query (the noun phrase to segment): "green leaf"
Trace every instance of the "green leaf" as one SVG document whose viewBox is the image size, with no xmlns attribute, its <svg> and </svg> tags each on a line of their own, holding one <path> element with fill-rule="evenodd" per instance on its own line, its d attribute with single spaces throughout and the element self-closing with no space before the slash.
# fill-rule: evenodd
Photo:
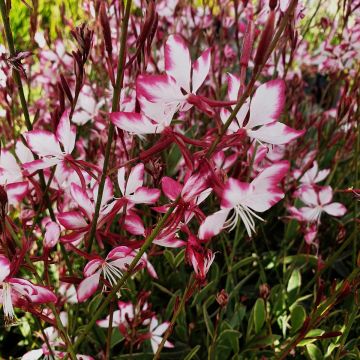
<svg viewBox="0 0 360 360">
<path fill-rule="evenodd" d="M 203 314 L 206 327 L 208 332 L 211 337 L 212 339 L 214 335 L 214 329 L 213 324 L 211 320 L 207 311 L 206 305 L 204 303 L 203 308 Z"/>
<path fill-rule="evenodd" d="M 239 352 L 239 340 L 241 336 L 241 334 L 239 331 L 231 329 L 227 329 L 223 331 L 220 333 L 218 340 L 219 343 L 222 342 L 226 343 L 230 345 L 232 349 L 235 354 Z"/>
<path fill-rule="evenodd" d="M 320 329 L 313 329 L 308 332 L 303 340 L 299 342 L 300 343 L 296 346 L 304 346 L 312 343 L 316 341 L 318 339 L 309 339 L 307 338 L 313 337 L 317 337 L 322 335 L 325 331 Z"/>
<path fill-rule="evenodd" d="M 311 360 L 320 360 L 324 359 L 323 355 L 321 351 L 316 345 L 312 344 L 308 344 L 307 346 L 306 344 L 306 349 L 309 356 Z"/>
<path fill-rule="evenodd" d="M 180 264 L 184 262 L 185 254 L 185 249 L 183 249 L 175 256 L 174 263 L 176 268 L 179 267 Z"/>
<path fill-rule="evenodd" d="M 265 303 L 263 299 L 262 298 L 258 298 L 254 306 L 253 316 L 254 322 L 255 332 L 256 334 L 259 333 L 264 324 L 266 317 Z"/>
<path fill-rule="evenodd" d="M 185 360 L 191 360 L 196 354 L 199 350 L 201 346 L 199 345 L 196 346 L 188 353 L 184 359 Z"/>
<path fill-rule="evenodd" d="M 118 328 L 114 328 L 113 331 L 111 338 L 111 348 L 112 348 L 116 345 L 122 341 L 123 341 L 124 337 L 123 336 L 120 332 Z"/>
<path fill-rule="evenodd" d="M 292 309 L 291 314 L 291 329 L 292 333 L 294 333 L 298 331 L 302 326 L 306 318 L 306 312 L 303 306 L 299 305 L 297 305 Z"/>
<path fill-rule="evenodd" d="M 290 277 L 287 287 L 287 291 L 289 303 L 291 304 L 295 301 L 301 285 L 301 274 L 299 270 L 298 269 L 294 269 Z"/>
<path fill-rule="evenodd" d="M 164 255 L 169 264 L 174 268 L 175 268 L 175 258 L 173 253 L 172 252 L 172 251 L 166 249 L 164 252 Z"/>
</svg>

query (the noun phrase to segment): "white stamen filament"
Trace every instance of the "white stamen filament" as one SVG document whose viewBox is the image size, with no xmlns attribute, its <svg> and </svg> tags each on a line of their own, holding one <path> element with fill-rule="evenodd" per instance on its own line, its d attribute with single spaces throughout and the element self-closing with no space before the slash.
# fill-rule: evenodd
<svg viewBox="0 0 360 360">
<path fill-rule="evenodd" d="M 15 314 L 12 302 L 11 293 L 11 286 L 9 283 L 3 282 L 2 285 L 3 309 L 5 317 L 5 322 L 7 325 L 11 325 L 14 321 L 15 317 Z"/>
<path fill-rule="evenodd" d="M 255 231 L 255 222 L 253 218 L 254 217 L 262 221 L 264 221 L 264 219 L 257 215 L 255 212 L 245 205 L 238 204 L 232 209 L 234 210 L 232 214 L 228 220 L 226 222 L 224 227 L 226 228 L 230 228 L 229 231 L 232 231 L 237 225 L 239 218 L 240 217 L 244 224 L 247 232 L 250 237 L 253 231 L 254 233 Z"/>
<path fill-rule="evenodd" d="M 113 286 L 117 283 L 118 278 L 122 277 L 123 274 L 122 273 L 120 269 L 113 265 L 105 262 L 103 265 L 103 274 L 105 279 L 109 281 L 110 285 Z M 103 292 L 106 287 L 104 284 Z"/>
</svg>

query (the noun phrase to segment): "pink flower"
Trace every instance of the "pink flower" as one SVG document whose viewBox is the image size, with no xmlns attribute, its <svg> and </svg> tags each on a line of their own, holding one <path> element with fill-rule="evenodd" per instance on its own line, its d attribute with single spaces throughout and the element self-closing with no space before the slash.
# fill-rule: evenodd
<svg viewBox="0 0 360 360">
<path fill-rule="evenodd" d="M 207 217 L 201 225 L 199 229 L 199 239 L 207 239 L 215 235 L 219 234 L 222 229 L 227 228 L 234 229 L 238 222 L 239 218 L 242 220 L 249 236 L 255 231 L 255 222 L 253 217 L 263 221 L 261 217 L 256 214 L 256 212 L 264 212 L 274 205 L 285 196 L 278 186 L 279 182 L 284 178 L 289 168 L 289 164 L 286 160 L 275 164 L 265 169 L 250 183 L 245 183 L 230 177 L 226 184 L 222 195 L 221 210 Z M 232 215 L 228 218 L 231 211 Z"/>
<path fill-rule="evenodd" d="M 0 254 L 0 303 L 2 303 L 5 317 L 5 322 L 9 324 L 13 323 L 15 316 L 14 307 L 19 299 L 24 299 L 32 303 L 38 303 L 55 302 L 57 299 L 54 293 L 44 287 L 32 284 L 30 281 L 18 278 L 10 277 L 10 261 L 4 256 Z"/>
<path fill-rule="evenodd" d="M 301 131 L 295 130 L 277 121 L 283 110 L 285 102 L 285 84 L 283 80 L 272 80 L 259 86 L 252 98 L 246 101 L 237 114 L 236 118 L 229 127 L 229 131 L 234 133 L 241 129 L 245 129 L 249 137 L 258 141 L 276 145 L 285 144 L 304 134 L 305 131 Z M 240 87 L 240 80 L 229 73 L 228 82 L 228 95 L 231 101 L 238 99 L 238 94 Z M 220 113 L 222 122 L 225 123 L 230 116 L 230 112 L 223 108 Z M 249 118 L 247 119 L 248 112 L 250 112 Z"/>
<path fill-rule="evenodd" d="M 171 35 L 168 39 L 165 45 L 165 75 L 142 75 L 138 76 L 136 84 L 137 97 L 141 108 L 142 113 L 126 112 L 116 112 L 110 114 L 111 121 L 118 127 L 123 130 L 139 135 L 163 132 L 164 128 L 169 126 L 173 118 L 174 114 L 178 111 L 186 111 L 192 107 L 187 100 L 190 95 L 194 95 L 207 77 L 210 67 L 210 49 L 205 50 L 192 66 L 189 50 L 182 38 L 177 35 Z"/>
<path fill-rule="evenodd" d="M 109 252 L 105 260 L 100 258 L 96 258 L 88 262 L 84 269 L 84 274 L 85 278 L 79 285 L 77 291 L 78 301 L 82 302 L 88 299 L 97 290 L 100 280 L 100 276 L 102 275 L 105 281 L 112 287 L 116 284 L 118 279 L 122 277 L 124 271 L 126 271 L 128 267 L 136 256 L 137 252 L 125 246 L 118 246 Z M 153 268 L 149 265 L 145 253 L 137 266 L 143 267 L 147 267 L 151 275 L 154 274 Z"/>
<path fill-rule="evenodd" d="M 343 216 L 347 210 L 345 206 L 340 203 L 336 202 L 331 202 L 333 197 L 333 192 L 330 186 L 319 187 L 309 186 L 304 186 L 296 192 L 300 199 L 306 206 L 302 207 L 298 209 L 294 207 L 290 207 L 289 210 L 294 218 L 300 221 L 315 222 L 320 223 L 321 214 L 324 212 L 330 215 L 338 217 Z"/>
<path fill-rule="evenodd" d="M 69 117 L 69 109 L 63 113 L 63 114 L 60 120 L 55 134 L 45 130 L 33 130 L 24 134 L 29 148 L 40 157 L 40 159 L 28 162 L 23 165 L 24 169 L 28 171 L 30 174 L 40 169 L 44 169 L 65 162 L 66 157 L 70 155 L 75 147 L 76 133 L 76 129 L 74 125 L 71 125 Z"/>
<path fill-rule="evenodd" d="M 151 346 L 154 354 L 155 353 L 156 353 L 160 344 L 162 340 L 162 336 L 166 331 L 168 328 L 170 324 L 169 322 L 163 322 L 163 323 L 159 325 L 159 323 L 156 317 L 155 316 L 151 319 L 149 331 Z M 175 346 L 171 343 L 172 342 L 166 341 L 163 347 L 172 348 Z"/>
</svg>

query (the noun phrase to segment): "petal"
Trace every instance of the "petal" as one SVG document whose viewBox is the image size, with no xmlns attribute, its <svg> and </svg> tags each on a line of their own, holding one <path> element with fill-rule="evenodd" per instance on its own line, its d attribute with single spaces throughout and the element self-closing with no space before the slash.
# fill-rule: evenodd
<svg viewBox="0 0 360 360">
<path fill-rule="evenodd" d="M 201 54 L 201 55 L 195 62 L 193 65 L 192 82 L 192 92 L 195 93 L 203 83 L 205 80 L 209 72 L 211 63 L 210 64 L 211 56 L 211 50 L 210 48 L 206 50 Z"/>
<path fill-rule="evenodd" d="M 189 50 L 181 36 L 177 35 L 172 35 L 167 39 L 165 46 L 164 54 L 165 58 L 165 65 L 166 73 L 174 78 L 179 86 L 183 88 L 186 92 L 190 93 L 190 85 L 191 63 L 190 55 Z"/>
<path fill-rule="evenodd" d="M 246 126 L 247 129 L 251 129 L 257 126 L 272 123 L 278 119 L 283 109 L 285 102 L 285 84 L 283 80 L 276 79 L 278 80 L 272 80 L 258 87 L 251 101 L 250 112 L 250 118 L 248 123 Z"/>
<path fill-rule="evenodd" d="M 207 217 L 202 223 L 199 228 L 198 237 L 202 240 L 207 240 L 212 237 L 220 233 L 226 220 L 230 210 L 228 209 L 223 209 Z"/>
<path fill-rule="evenodd" d="M 100 266 L 104 263 L 104 260 L 102 259 L 96 258 L 89 261 L 84 268 L 83 272 L 85 277 L 93 276 L 92 275 L 96 272 L 98 271 Z"/>
<path fill-rule="evenodd" d="M 35 303 L 44 303 L 53 302 L 53 303 L 57 301 L 57 298 L 55 294 L 51 291 L 43 286 L 33 285 L 33 287 L 36 291 L 36 294 L 32 295 L 29 296 L 30 300 Z"/>
<path fill-rule="evenodd" d="M 67 154 L 71 154 L 75 146 L 76 132 L 76 127 L 73 125 L 71 125 L 69 116 L 70 110 L 66 110 L 62 115 L 59 122 L 56 132 L 56 136 L 58 140 L 63 144 L 64 150 Z"/>
<path fill-rule="evenodd" d="M 238 97 L 240 86 L 240 79 L 237 77 L 229 73 L 227 74 L 228 88 L 228 97 L 230 101 L 234 101 L 238 99 Z"/>
<path fill-rule="evenodd" d="M 220 111 L 220 118 L 223 124 L 225 124 L 230 116 L 231 112 L 228 110 L 224 108 L 223 107 Z M 239 130 L 240 127 L 238 122 L 234 119 L 228 128 L 228 131 L 232 133 L 234 133 Z"/>
<path fill-rule="evenodd" d="M 33 160 L 34 160 L 33 154 L 32 153 L 29 148 L 24 145 L 22 141 L 17 141 L 15 149 L 16 154 L 22 164 L 23 163 L 29 162 Z"/>
<path fill-rule="evenodd" d="M 28 173 L 30 175 L 35 172 L 42 169 L 48 168 L 55 165 L 59 163 L 59 160 L 56 158 L 42 158 L 44 159 L 40 159 L 36 160 L 26 163 L 23 164 L 23 167 Z"/>
<path fill-rule="evenodd" d="M 321 188 L 318 194 L 319 196 L 320 204 L 325 205 L 325 204 L 329 204 L 331 201 L 333 196 L 333 192 L 331 187 L 330 186 L 326 186 Z"/>
<path fill-rule="evenodd" d="M 124 195 L 128 195 L 133 193 L 139 188 L 143 185 L 144 171 L 144 166 L 143 162 L 138 164 L 132 168 L 127 181 L 126 186 L 126 190 Z"/>
<path fill-rule="evenodd" d="M 261 127 L 257 130 L 247 130 L 247 134 L 250 138 L 254 138 L 262 142 L 275 145 L 279 145 L 286 144 L 297 138 L 305 133 L 305 130 L 296 130 L 287 126 L 284 123 L 276 122 L 271 124 L 265 125 Z"/>
<path fill-rule="evenodd" d="M 144 115 L 138 113 L 130 112 L 115 112 L 110 114 L 110 118 L 113 124 L 119 128 L 130 133 L 141 135 L 156 133 L 162 131 L 162 127 L 152 122 L 151 119 Z"/>
<path fill-rule="evenodd" d="M 62 156 L 62 151 L 60 147 L 59 143 L 54 134 L 50 132 L 42 130 L 34 130 L 28 132 L 24 134 L 28 145 L 32 151 L 41 156 L 50 156 L 48 155 L 57 156 Z"/>
<path fill-rule="evenodd" d="M 161 324 L 156 327 L 152 332 L 152 334 L 160 336 L 167 330 L 170 324 L 170 322 L 165 322 Z"/>
<path fill-rule="evenodd" d="M 222 196 L 221 207 L 230 209 L 243 202 L 246 197 L 250 196 L 252 188 L 250 184 L 242 182 L 238 180 L 233 178 L 229 178 L 225 185 L 224 190 Z"/>
<path fill-rule="evenodd" d="M 346 212 L 347 210 L 345 206 L 340 203 L 336 202 L 334 202 L 323 207 L 323 210 L 330 215 L 335 216 L 343 216 Z"/>
<path fill-rule="evenodd" d="M 158 321 L 156 317 L 154 315 L 151 319 L 150 325 L 149 330 L 150 328 L 150 332 L 154 332 L 153 331 L 158 325 Z"/>
<path fill-rule="evenodd" d="M 286 175 L 288 171 L 290 166 L 287 161 L 281 161 L 269 167 L 264 170 L 253 180 L 251 184 L 253 188 L 251 196 L 246 199 L 243 204 L 251 208 L 256 211 L 262 212 L 265 211 L 282 199 L 284 197 L 284 193 L 282 191 L 278 186 L 281 181 Z"/>
<path fill-rule="evenodd" d="M 38 360 L 43 354 L 43 350 L 41 349 L 34 349 L 36 350 L 32 350 L 24 354 L 21 358 L 21 360 Z"/>
<path fill-rule="evenodd" d="M 319 205 L 318 199 L 318 195 L 314 188 L 311 186 L 302 186 L 300 190 L 299 189 L 299 193 L 301 201 L 305 203 L 306 205 L 315 206 Z"/>
<path fill-rule="evenodd" d="M 52 248 L 53 247 L 58 243 L 60 235 L 60 228 L 58 224 L 55 222 L 51 221 L 46 224 L 45 229 L 44 242 L 44 246 L 48 248 Z"/>
<path fill-rule="evenodd" d="M 23 199 L 26 195 L 28 191 L 29 185 L 27 181 L 23 181 L 25 182 L 19 182 L 6 185 L 6 190 L 9 204 L 14 205 L 22 201 Z"/>
<path fill-rule="evenodd" d="M 143 187 L 137 189 L 134 195 L 132 195 L 128 196 L 128 198 L 132 203 L 139 204 L 152 204 L 156 202 L 159 198 L 161 193 L 160 190 Z"/>
<path fill-rule="evenodd" d="M 100 276 L 100 272 L 97 272 L 91 276 L 84 279 L 79 285 L 77 291 L 77 297 L 79 302 L 83 302 L 87 300 L 93 294 L 94 294 L 97 289 L 99 282 Z"/>
<path fill-rule="evenodd" d="M 122 195 L 125 195 L 125 167 L 121 167 L 118 171 L 117 178 L 119 187 Z"/>
<path fill-rule="evenodd" d="M 94 206 L 90 199 L 89 198 L 87 193 L 78 185 L 74 183 L 71 183 L 71 194 L 73 198 L 80 208 L 82 208 L 88 216 L 90 220 L 92 218 L 94 211 Z"/>
<path fill-rule="evenodd" d="M 0 255 L 0 283 L 4 281 L 10 273 L 10 261 L 4 255 Z"/>
<path fill-rule="evenodd" d="M 9 151 L 3 150 L 1 150 L 0 157 L 0 184 L 9 183 L 20 181 L 22 180 L 22 174 L 20 166 L 17 163 L 16 159 L 13 154 Z"/>
<path fill-rule="evenodd" d="M 182 190 L 183 186 L 179 183 L 171 178 L 166 176 L 162 178 L 161 183 L 163 193 L 171 200 L 173 201 L 178 197 Z"/>
<path fill-rule="evenodd" d="M 125 218 L 124 226 L 125 230 L 129 232 L 134 235 L 144 235 L 145 231 L 145 229 L 143 223 L 141 219 L 138 215 L 132 214 L 131 215 L 127 215 Z"/>
<path fill-rule="evenodd" d="M 61 225 L 65 227 L 66 229 L 71 230 L 77 230 L 84 229 L 88 225 L 84 218 L 84 217 L 80 212 L 74 211 L 69 211 L 71 212 L 58 213 L 57 218 Z"/>
</svg>

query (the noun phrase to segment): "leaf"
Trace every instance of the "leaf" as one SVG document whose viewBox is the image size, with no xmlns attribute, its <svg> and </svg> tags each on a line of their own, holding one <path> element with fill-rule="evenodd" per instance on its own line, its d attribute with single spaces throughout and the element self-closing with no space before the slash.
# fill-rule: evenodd
<svg viewBox="0 0 360 360">
<path fill-rule="evenodd" d="M 321 360 L 324 358 L 322 353 L 321 351 L 316 345 L 312 344 L 308 344 L 307 346 L 306 344 L 306 349 L 309 356 L 311 360 Z"/>
<path fill-rule="evenodd" d="M 114 328 L 113 331 L 111 338 L 111 348 L 112 348 L 118 344 L 122 341 L 123 341 L 124 337 L 123 336 L 120 332 L 118 328 Z"/>
<path fill-rule="evenodd" d="M 254 321 L 255 333 L 258 334 L 263 326 L 265 321 L 266 316 L 265 303 L 263 299 L 262 298 L 258 298 L 254 306 L 253 317 Z"/>
<path fill-rule="evenodd" d="M 212 339 L 214 335 L 214 329 L 213 324 L 211 320 L 207 311 L 206 305 L 204 303 L 203 308 L 203 314 L 206 327 L 208 332 L 211 337 Z"/>
<path fill-rule="evenodd" d="M 311 337 L 315 337 L 320 336 L 326 331 L 319 329 L 313 329 L 308 332 L 303 340 L 299 342 L 300 343 L 296 346 L 304 346 L 312 343 L 316 341 L 318 339 L 314 339 Z"/>
<path fill-rule="evenodd" d="M 179 265 L 183 263 L 184 262 L 185 254 L 185 249 L 183 249 L 175 256 L 174 263 L 174 264 L 176 268 L 180 266 Z"/>
<path fill-rule="evenodd" d="M 201 347 L 202 346 L 198 345 L 196 346 L 188 353 L 184 359 L 185 360 L 189 360 L 193 358 L 199 350 Z"/>
<path fill-rule="evenodd" d="M 222 331 L 220 335 L 219 336 L 218 342 L 224 342 L 229 344 L 235 354 L 239 352 L 239 340 L 241 336 L 241 334 L 239 331 L 231 329 L 227 329 L 223 331 Z"/>
<path fill-rule="evenodd" d="M 306 318 L 306 312 L 303 306 L 299 305 L 296 305 L 291 311 L 291 332 L 294 333 L 298 331 L 302 326 Z"/>
<path fill-rule="evenodd" d="M 299 270 L 298 269 L 294 269 L 291 275 L 287 286 L 287 290 L 289 302 L 291 305 L 296 299 L 296 297 L 300 289 L 301 283 L 301 274 Z"/>
<path fill-rule="evenodd" d="M 172 251 L 166 249 L 164 252 L 164 255 L 169 264 L 174 268 L 175 268 L 175 258 L 173 253 L 172 252 Z"/>
<path fill-rule="evenodd" d="M 313 255 L 303 254 L 297 254 L 299 255 L 287 256 L 282 261 L 286 264 L 293 264 L 299 266 L 303 265 L 308 264 L 315 267 L 318 263 L 318 259 L 317 257 Z"/>
</svg>

